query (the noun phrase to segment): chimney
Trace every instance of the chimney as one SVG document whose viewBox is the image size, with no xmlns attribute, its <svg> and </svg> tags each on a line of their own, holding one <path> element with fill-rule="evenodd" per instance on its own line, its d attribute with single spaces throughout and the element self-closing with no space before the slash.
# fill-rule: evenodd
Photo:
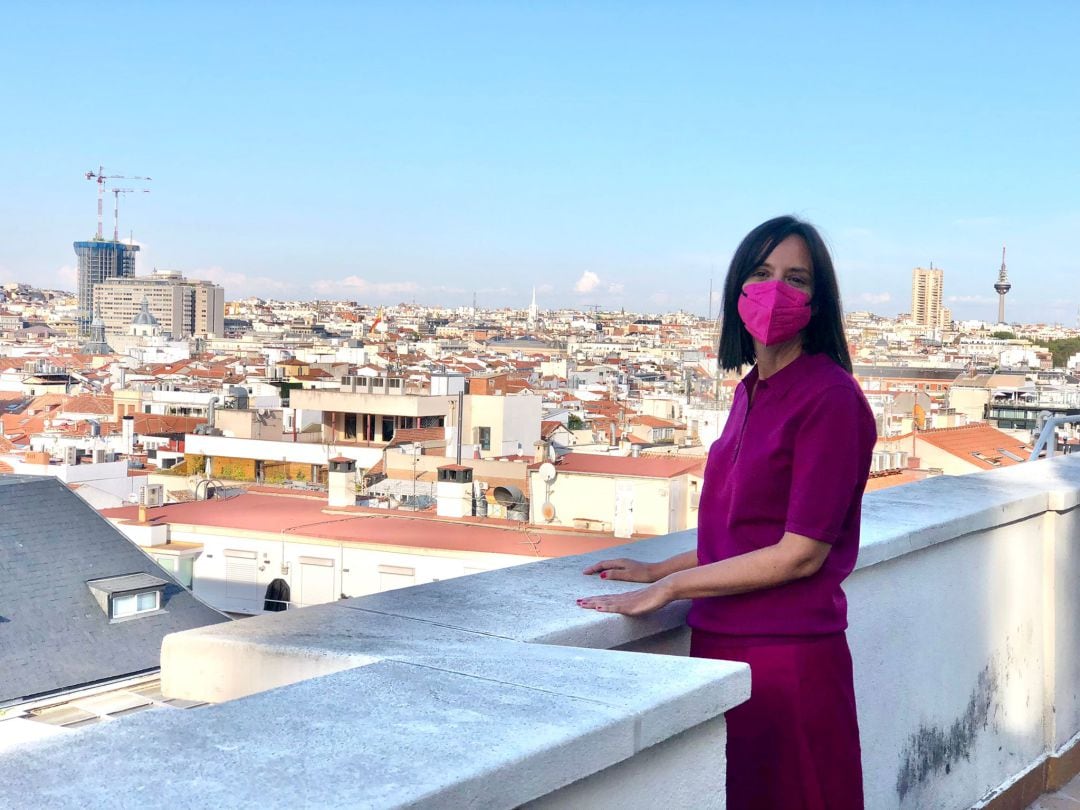
<svg viewBox="0 0 1080 810">
<path fill-rule="evenodd" d="M 534 463 L 542 463 L 548 460 L 548 445 L 546 441 L 542 440 L 539 440 L 534 443 Z"/>
<path fill-rule="evenodd" d="M 329 459 L 328 488 L 328 506 L 334 508 L 351 507 L 356 505 L 356 499 L 355 460 L 342 456 Z"/>
<path fill-rule="evenodd" d="M 125 415 L 122 419 L 122 432 L 123 448 L 126 455 L 131 455 L 134 447 L 134 415 Z"/>
<path fill-rule="evenodd" d="M 473 512 L 473 469 L 459 465 L 446 465 L 437 469 L 436 498 L 436 514 L 442 517 L 458 517 L 471 516 Z"/>
</svg>

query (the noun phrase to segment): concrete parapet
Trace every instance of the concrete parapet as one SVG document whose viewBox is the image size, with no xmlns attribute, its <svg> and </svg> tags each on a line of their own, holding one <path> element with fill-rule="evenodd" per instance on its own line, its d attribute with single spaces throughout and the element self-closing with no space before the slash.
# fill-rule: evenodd
<svg viewBox="0 0 1080 810">
<path fill-rule="evenodd" d="M 574 597 L 634 586 L 580 575 L 588 561 L 616 555 L 658 560 L 693 546 L 695 533 L 684 531 L 577 558 L 560 558 L 171 635 L 163 647 L 163 689 L 169 695 L 216 703 L 196 710 L 146 713 L 1 757 L 0 805 L 14 806 L 30 795 L 39 806 L 136 803 L 151 790 L 182 797 L 192 806 L 269 807 L 723 807 L 723 713 L 748 697 L 750 673 L 741 665 L 685 658 L 684 603 L 639 620 L 579 610 Z M 847 583 L 868 808 L 963 807 L 994 799 L 1035 772 L 1066 780 L 1080 723 L 1080 509 L 1080 459 L 1066 457 L 958 478 L 939 477 L 866 497 L 860 564 Z M 55 761 L 64 761 L 64 779 L 55 778 Z"/>
</svg>

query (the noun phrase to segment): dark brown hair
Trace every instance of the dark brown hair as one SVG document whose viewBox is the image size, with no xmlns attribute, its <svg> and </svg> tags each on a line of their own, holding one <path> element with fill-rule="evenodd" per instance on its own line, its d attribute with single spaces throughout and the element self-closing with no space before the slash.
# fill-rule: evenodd
<svg viewBox="0 0 1080 810">
<path fill-rule="evenodd" d="M 844 331 L 842 307 L 832 259 L 822 238 L 814 226 L 791 216 L 780 216 L 759 225 L 744 238 L 733 256 L 725 282 L 721 315 L 721 330 L 718 353 L 721 366 L 726 370 L 735 370 L 756 361 L 754 344 L 738 313 L 738 302 L 744 282 L 778 244 L 789 236 L 800 236 L 807 245 L 812 264 L 813 281 L 812 316 L 803 333 L 803 348 L 808 354 L 826 353 L 850 374 L 852 367 Z"/>
</svg>

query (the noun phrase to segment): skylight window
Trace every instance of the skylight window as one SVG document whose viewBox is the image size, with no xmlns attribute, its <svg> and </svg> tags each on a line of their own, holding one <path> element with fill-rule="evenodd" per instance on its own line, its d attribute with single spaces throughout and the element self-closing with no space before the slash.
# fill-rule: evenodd
<svg viewBox="0 0 1080 810">
<path fill-rule="evenodd" d="M 128 620 L 146 614 L 151 614 L 162 610 L 163 594 L 168 581 L 145 573 L 137 573 L 88 581 L 87 585 L 99 606 L 111 622 Z"/>
<path fill-rule="evenodd" d="M 151 591 L 136 594 L 114 595 L 112 599 L 112 618 L 124 618 L 139 614 L 158 610 L 160 606 L 160 591 Z"/>
</svg>

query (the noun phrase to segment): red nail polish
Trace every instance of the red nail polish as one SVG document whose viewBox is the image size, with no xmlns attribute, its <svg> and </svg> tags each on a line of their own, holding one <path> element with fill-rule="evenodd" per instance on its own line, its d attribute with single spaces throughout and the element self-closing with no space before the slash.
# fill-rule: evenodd
<svg viewBox="0 0 1080 810">
<path fill-rule="evenodd" d="M 604 573 L 603 571 L 600 575 L 601 578 L 607 578 L 608 575 L 606 571 Z"/>
</svg>

